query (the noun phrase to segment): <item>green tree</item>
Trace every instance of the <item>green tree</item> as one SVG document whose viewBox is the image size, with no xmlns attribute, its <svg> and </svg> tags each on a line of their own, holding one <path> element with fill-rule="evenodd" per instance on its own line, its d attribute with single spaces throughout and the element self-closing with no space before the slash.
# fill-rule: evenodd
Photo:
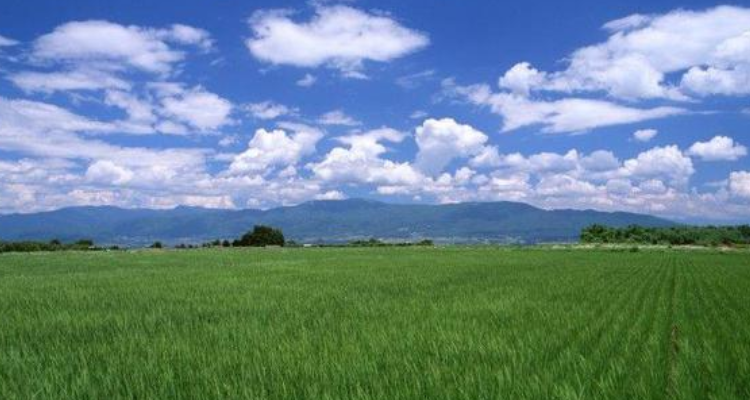
<svg viewBox="0 0 750 400">
<path fill-rule="evenodd" d="M 284 236 L 281 230 L 273 227 L 262 225 L 255 225 L 252 231 L 248 232 L 241 237 L 238 242 L 237 246 L 248 247 L 279 246 L 284 246 L 285 242 Z"/>
</svg>

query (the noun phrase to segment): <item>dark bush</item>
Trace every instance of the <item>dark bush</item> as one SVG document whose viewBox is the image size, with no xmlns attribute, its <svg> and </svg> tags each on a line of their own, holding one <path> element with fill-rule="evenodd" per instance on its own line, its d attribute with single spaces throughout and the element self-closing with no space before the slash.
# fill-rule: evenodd
<svg viewBox="0 0 750 400">
<path fill-rule="evenodd" d="M 237 246 L 244 247 L 253 247 L 276 246 L 284 246 L 285 242 L 284 236 L 281 230 L 273 227 L 262 225 L 255 225 L 253 230 L 243 235 L 237 242 Z"/>
</svg>

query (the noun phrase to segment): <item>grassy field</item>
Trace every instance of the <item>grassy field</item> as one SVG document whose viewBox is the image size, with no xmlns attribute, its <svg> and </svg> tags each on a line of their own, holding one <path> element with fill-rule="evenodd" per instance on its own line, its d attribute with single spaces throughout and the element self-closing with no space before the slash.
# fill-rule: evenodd
<svg viewBox="0 0 750 400">
<path fill-rule="evenodd" d="M 496 248 L 387 248 L 383 249 L 315 249 L 217 250 L 0 255 L 0 398 L 5 399 L 137 399 L 374 399 L 750 399 L 750 253 L 698 251 L 511 250 Z"/>
</svg>

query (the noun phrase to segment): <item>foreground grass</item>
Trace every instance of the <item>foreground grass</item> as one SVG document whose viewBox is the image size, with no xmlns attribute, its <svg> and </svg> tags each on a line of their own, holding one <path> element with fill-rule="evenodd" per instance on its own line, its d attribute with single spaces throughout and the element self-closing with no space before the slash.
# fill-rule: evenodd
<svg viewBox="0 0 750 400">
<path fill-rule="evenodd" d="M 541 250 L 505 250 L 496 248 L 366 249 L 220 250 L 170 252 L 19 254 L 0 255 L 0 399 L 55 398 L 97 399 L 112 398 L 167 399 L 213 398 L 283 399 L 575 399 L 750 398 L 750 253 L 644 251 L 636 252 Z"/>
</svg>

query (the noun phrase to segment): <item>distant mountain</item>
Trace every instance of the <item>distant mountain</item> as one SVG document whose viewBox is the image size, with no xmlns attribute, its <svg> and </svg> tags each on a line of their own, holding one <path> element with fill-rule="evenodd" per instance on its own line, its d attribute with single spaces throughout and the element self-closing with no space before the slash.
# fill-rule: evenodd
<svg viewBox="0 0 750 400">
<path fill-rule="evenodd" d="M 438 205 L 394 204 L 358 199 L 337 201 L 313 201 L 290 207 L 281 207 L 268 210 L 220 210 L 189 207 L 179 207 L 170 210 L 124 209 L 113 207 L 76 207 L 31 214 L 16 214 L 0 216 L 0 240 L 48 240 L 56 238 L 66 241 L 87 238 L 103 244 L 142 245 L 158 240 L 168 243 L 194 243 L 221 238 L 234 238 L 251 229 L 254 224 L 266 224 L 282 228 L 287 237 L 302 242 L 339 242 L 372 237 L 395 240 L 413 240 L 427 237 L 437 241 L 462 243 L 477 242 L 532 243 L 546 241 L 574 241 L 583 227 L 596 223 L 619 227 L 634 224 L 646 226 L 671 226 L 673 222 L 648 215 L 620 212 L 604 212 L 588 210 L 544 210 L 523 203 L 507 202 L 468 203 Z"/>
</svg>

